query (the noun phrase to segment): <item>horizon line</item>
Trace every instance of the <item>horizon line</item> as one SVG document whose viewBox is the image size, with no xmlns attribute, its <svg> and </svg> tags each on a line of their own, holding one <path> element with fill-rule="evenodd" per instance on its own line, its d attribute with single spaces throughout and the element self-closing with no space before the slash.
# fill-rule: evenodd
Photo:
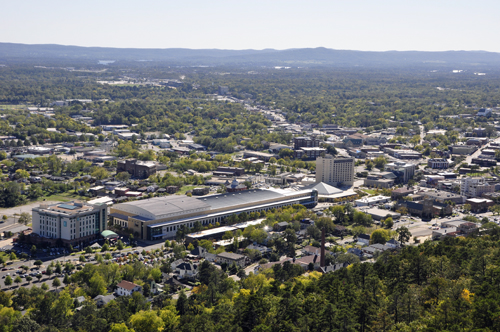
<svg viewBox="0 0 500 332">
<path fill-rule="evenodd" d="M 199 51 L 208 50 L 233 51 L 274 51 L 278 52 L 283 51 L 297 50 L 312 49 L 323 49 L 337 51 L 368 52 L 373 53 L 398 52 L 417 52 L 428 53 L 451 52 L 473 52 L 496 53 L 500 53 L 500 52 L 481 50 L 467 50 L 463 49 L 447 50 L 435 51 L 437 50 L 397 50 L 393 49 L 381 51 L 348 49 L 339 49 L 322 46 L 310 47 L 294 47 L 282 49 L 266 48 L 259 49 L 255 48 L 232 49 L 226 48 L 198 48 L 176 47 L 159 48 L 157 47 L 125 47 L 103 46 L 90 46 L 72 45 L 52 43 L 39 43 L 35 44 L 14 42 L 6 42 L 0 41 L 0 44 L 11 44 L 29 46 L 56 46 L 67 47 L 90 48 L 126 49 L 141 50 L 165 50 L 178 49 Z"/>
</svg>

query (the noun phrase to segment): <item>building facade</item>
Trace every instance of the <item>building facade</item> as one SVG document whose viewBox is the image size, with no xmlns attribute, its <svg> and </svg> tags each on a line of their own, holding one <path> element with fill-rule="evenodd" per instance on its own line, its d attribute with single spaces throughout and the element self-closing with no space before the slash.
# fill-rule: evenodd
<svg viewBox="0 0 500 332">
<path fill-rule="evenodd" d="M 315 159 L 325 154 L 327 150 L 325 148 L 315 147 L 303 147 L 299 149 L 294 151 L 294 156 L 295 158 L 308 159 Z"/>
<path fill-rule="evenodd" d="M 319 139 L 314 138 L 310 137 L 295 137 L 293 140 L 294 147 L 294 151 L 304 147 L 319 147 L 322 141 Z"/>
<path fill-rule="evenodd" d="M 77 201 L 53 204 L 42 204 L 38 207 L 32 209 L 32 224 L 34 236 L 31 239 L 38 243 L 54 243 L 59 240 L 66 245 L 73 245 L 86 244 L 93 240 L 99 239 L 101 233 L 106 229 L 107 217 L 107 204 L 92 205 L 85 202 Z"/>
<path fill-rule="evenodd" d="M 354 170 L 355 158 L 336 158 L 330 155 L 324 157 L 320 157 L 316 159 L 316 183 L 323 182 L 333 186 L 352 186 L 354 181 Z"/>
<path fill-rule="evenodd" d="M 471 197 L 481 197 L 485 193 L 490 193 L 495 192 L 495 186 L 487 183 L 484 177 L 470 177 L 461 179 L 460 188 L 460 192 L 462 196 Z"/>
<path fill-rule="evenodd" d="M 433 159 L 429 159 L 428 162 L 428 166 L 433 169 L 445 169 L 449 168 L 449 164 L 448 160 L 444 159 L 439 159 L 435 158 Z"/>
</svg>

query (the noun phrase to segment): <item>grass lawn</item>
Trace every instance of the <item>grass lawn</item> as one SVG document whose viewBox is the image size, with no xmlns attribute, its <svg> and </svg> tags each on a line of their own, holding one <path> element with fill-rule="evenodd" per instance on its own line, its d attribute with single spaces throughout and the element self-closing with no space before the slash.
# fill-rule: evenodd
<svg viewBox="0 0 500 332">
<path fill-rule="evenodd" d="M 376 191 L 371 189 L 360 189 L 363 191 L 371 195 L 375 195 L 376 193 Z"/>
<path fill-rule="evenodd" d="M 181 195 L 186 194 L 186 192 L 195 188 L 199 186 L 191 185 L 187 185 L 182 187 L 181 187 L 179 191 L 175 194 Z"/>
<path fill-rule="evenodd" d="M 43 201 L 43 199 L 47 200 L 48 201 L 59 201 L 66 202 L 74 200 L 80 200 L 85 201 L 90 197 L 82 196 L 76 194 L 72 191 L 64 193 L 56 194 L 48 196 L 43 196 L 39 198 L 38 197 L 38 201 Z"/>
<path fill-rule="evenodd" d="M 25 109 L 26 107 L 26 105 L 0 105 L 0 110 L 14 110 Z"/>
</svg>

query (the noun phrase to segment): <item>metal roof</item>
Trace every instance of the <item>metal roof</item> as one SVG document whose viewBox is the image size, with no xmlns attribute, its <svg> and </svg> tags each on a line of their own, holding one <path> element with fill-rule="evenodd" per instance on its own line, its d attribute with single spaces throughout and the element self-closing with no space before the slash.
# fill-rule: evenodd
<svg viewBox="0 0 500 332">
<path fill-rule="evenodd" d="M 196 199 L 208 205 L 213 209 L 217 209 L 231 207 L 240 205 L 244 204 L 248 204 L 257 203 L 266 200 L 285 197 L 286 196 L 275 191 L 258 189 L 256 190 L 249 190 L 232 193 L 223 194 L 208 196 L 201 197 Z"/>
</svg>

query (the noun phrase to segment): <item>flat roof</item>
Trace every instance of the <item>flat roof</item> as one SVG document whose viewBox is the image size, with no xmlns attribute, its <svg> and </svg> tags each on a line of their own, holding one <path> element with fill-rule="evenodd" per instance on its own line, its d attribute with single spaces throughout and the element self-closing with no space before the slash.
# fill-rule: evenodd
<svg viewBox="0 0 500 332">
<path fill-rule="evenodd" d="M 214 195 L 201 197 L 196 199 L 205 204 L 209 205 L 211 209 L 217 209 L 240 205 L 244 204 L 248 204 L 257 203 L 265 200 L 276 199 L 285 197 L 286 196 L 276 191 L 270 190 L 257 189 L 253 190 L 249 190 L 231 193 Z"/>
<path fill-rule="evenodd" d="M 210 205 L 201 200 L 183 195 L 173 195 L 171 196 L 159 197 L 136 201 L 123 203 L 119 204 L 114 207 L 117 209 L 130 207 L 134 209 L 137 213 L 142 212 L 146 215 L 153 215 L 160 219 L 162 215 L 177 213 L 181 214 L 194 209 L 209 209 Z"/>
<path fill-rule="evenodd" d="M 391 198 L 387 196 L 377 195 L 379 196 L 365 197 L 364 197 L 355 201 L 356 202 L 361 202 L 366 203 L 371 202 L 375 202 L 377 201 L 390 199 Z"/>
</svg>

